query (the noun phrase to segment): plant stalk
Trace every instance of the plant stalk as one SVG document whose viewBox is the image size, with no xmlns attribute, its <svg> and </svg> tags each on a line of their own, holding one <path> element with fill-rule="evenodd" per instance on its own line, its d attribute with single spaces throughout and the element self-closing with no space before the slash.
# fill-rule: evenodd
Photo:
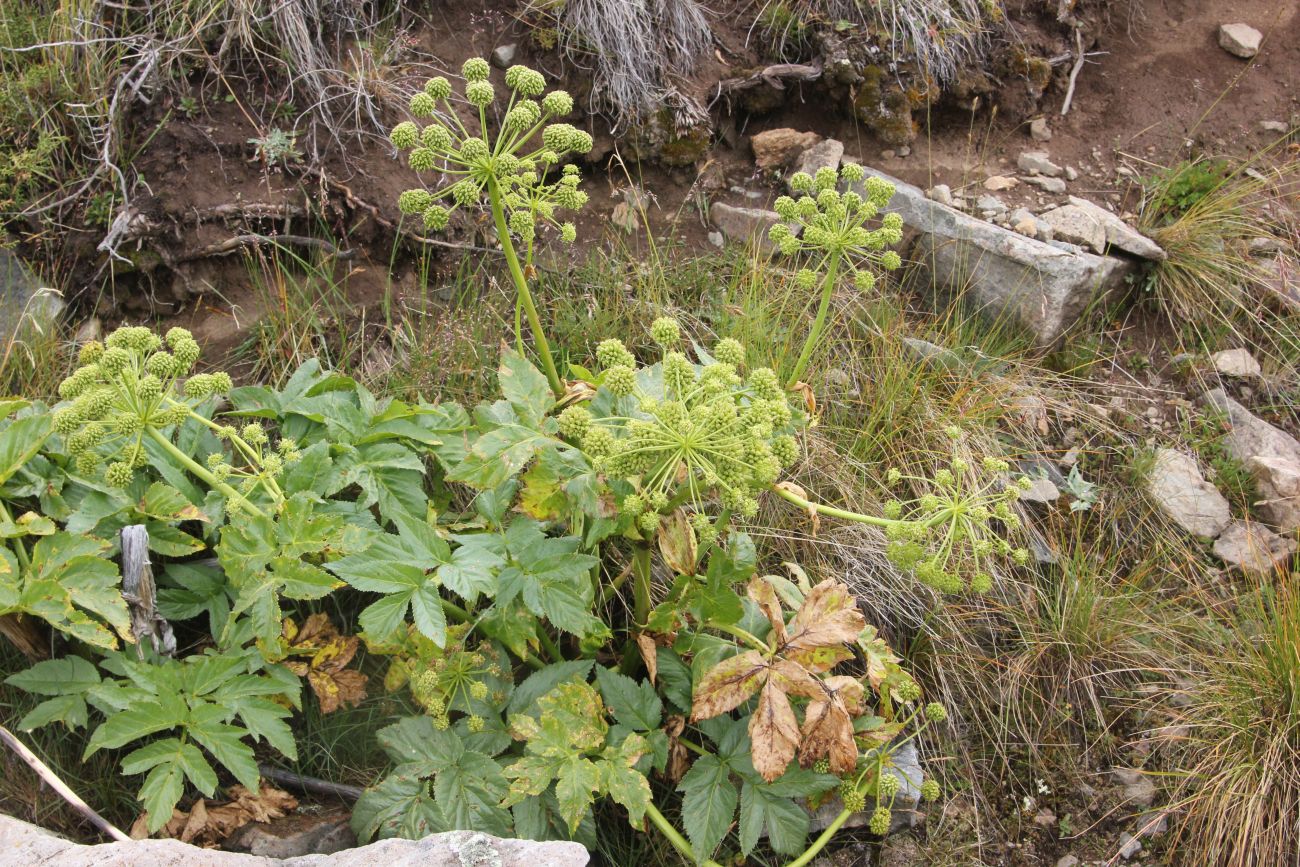
<svg viewBox="0 0 1300 867">
<path fill-rule="evenodd" d="M 803 854 L 794 860 L 787 863 L 784 867 L 806 867 L 830 841 L 851 815 L 849 810 L 843 809 Z"/>
<path fill-rule="evenodd" d="M 651 550 L 648 543 L 638 543 L 633 550 L 632 568 L 634 579 L 634 613 L 635 623 L 639 626 L 643 626 L 648 620 L 652 605 L 651 591 L 652 571 Z"/>
<path fill-rule="evenodd" d="M 904 525 L 911 522 L 899 519 L 891 519 L 859 513 L 812 502 L 779 485 L 773 485 L 771 489 L 780 497 L 806 510 L 810 510 L 828 516 L 870 525 L 882 527 L 890 527 Z"/>
<path fill-rule="evenodd" d="M 831 256 L 822 288 L 822 293 L 818 311 L 795 366 L 787 382 L 787 388 L 793 387 L 801 379 L 825 325 L 838 274 L 842 254 L 837 252 Z"/>
<path fill-rule="evenodd" d="M 560 378 L 531 293 L 511 239 L 502 204 L 500 188 L 494 178 L 489 184 L 489 196 L 500 243 L 517 290 L 517 298 L 521 302 L 533 333 L 534 342 L 546 376 L 556 398 L 563 397 L 564 387 Z"/>
<path fill-rule="evenodd" d="M 173 444 L 170 440 L 160 434 L 155 427 L 149 426 L 147 430 L 150 437 L 187 469 L 214 488 L 220 491 L 229 498 L 242 502 L 250 511 L 260 517 L 267 518 L 268 515 L 228 484 L 218 479 L 206 468 L 199 464 Z"/>
<path fill-rule="evenodd" d="M 647 806 L 646 815 L 655 826 L 679 853 L 690 862 L 699 864 L 703 867 L 721 867 L 718 863 L 709 859 L 698 862 L 690 844 L 657 809 L 651 802 Z"/>
</svg>

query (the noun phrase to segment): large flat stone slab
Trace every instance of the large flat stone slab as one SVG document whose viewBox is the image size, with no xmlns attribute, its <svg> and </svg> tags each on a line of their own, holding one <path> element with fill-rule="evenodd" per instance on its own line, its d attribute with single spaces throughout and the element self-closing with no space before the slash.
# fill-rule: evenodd
<svg viewBox="0 0 1300 867">
<path fill-rule="evenodd" d="M 467 831 L 434 834 L 417 841 L 390 839 L 328 855 L 311 855 L 280 859 L 201 848 L 172 839 L 146 839 L 84 846 L 62 838 L 46 830 L 8 816 L 0 815 L 0 867 L 217 867 L 424 867 L 583 867 L 590 861 L 586 849 L 578 843 L 505 840 Z"/>
<path fill-rule="evenodd" d="M 1130 261 L 1062 248 L 1041 242 L 976 218 L 927 198 L 921 189 L 868 167 L 865 171 L 894 183 L 896 192 L 887 210 L 900 214 L 905 224 L 918 234 L 910 257 L 936 289 L 960 294 L 991 319 L 1011 322 L 1027 330 L 1041 346 L 1054 345 L 1088 308 L 1119 287 L 1136 266 Z"/>
</svg>

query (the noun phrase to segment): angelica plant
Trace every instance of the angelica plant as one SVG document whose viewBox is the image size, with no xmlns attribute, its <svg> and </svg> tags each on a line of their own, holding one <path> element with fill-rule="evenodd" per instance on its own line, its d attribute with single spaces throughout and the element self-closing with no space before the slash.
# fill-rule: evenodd
<svg viewBox="0 0 1300 867">
<path fill-rule="evenodd" d="M 406 190 L 398 199 L 402 213 L 420 216 L 428 230 L 444 230 L 456 208 L 475 208 L 487 199 L 517 293 L 517 302 L 526 314 L 547 381 L 557 397 L 564 392 L 528 283 L 539 228 L 554 226 L 563 240 L 570 243 L 577 237 L 574 223 L 560 220 L 560 212 L 581 210 L 588 196 L 578 188 L 580 177 L 576 165 L 565 165 L 556 178 L 551 172 L 569 155 L 585 153 L 593 147 L 591 135 L 557 119 L 573 111 L 573 99 L 561 89 L 544 94 L 546 87 L 543 74 L 521 65 L 512 66 L 504 75 L 510 101 L 494 130 L 487 113 L 496 98 L 487 60 L 472 57 L 463 64 L 464 98 L 478 110 L 477 130 L 464 125 L 451 103 L 452 86 L 446 77 L 433 77 L 410 101 L 411 115 L 428 122 L 422 127 L 412 120 L 398 123 L 389 138 L 399 150 L 408 151 L 408 165 L 420 173 L 437 171 L 444 183 L 436 187 Z M 524 243 L 522 261 L 511 236 Z"/>
<path fill-rule="evenodd" d="M 842 273 L 851 275 L 855 286 L 863 291 L 875 286 L 874 267 L 893 271 L 902 265 L 899 254 L 886 248 L 899 243 L 902 237 L 902 218 L 896 213 L 885 214 L 874 229 L 867 228 L 893 197 L 894 186 L 877 177 L 867 177 L 861 194 L 854 189 L 841 193 L 837 188 L 841 182 L 852 185 L 861 183 L 866 172 L 858 165 L 846 162 L 839 171 L 823 167 L 813 177 L 801 171 L 790 178 L 790 185 L 800 197 L 780 196 L 773 207 L 783 220 L 770 228 L 769 236 L 785 256 L 802 256 L 806 263 L 795 274 L 796 285 L 808 292 L 820 285 L 820 299 L 817 312 L 787 385 L 800 381 L 825 326 L 834 289 Z"/>
</svg>

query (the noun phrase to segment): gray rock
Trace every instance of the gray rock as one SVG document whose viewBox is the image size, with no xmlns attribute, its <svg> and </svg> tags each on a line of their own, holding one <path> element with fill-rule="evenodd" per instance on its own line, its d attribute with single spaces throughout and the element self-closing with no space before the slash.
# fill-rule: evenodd
<svg viewBox="0 0 1300 867">
<path fill-rule="evenodd" d="M 1168 828 L 1168 813 L 1162 811 L 1151 815 L 1145 815 L 1138 820 L 1135 836 L 1142 838 L 1153 837 L 1165 833 Z"/>
<path fill-rule="evenodd" d="M 1291 557 L 1296 551 L 1296 542 L 1279 536 L 1260 524 L 1248 524 L 1244 522 L 1234 522 L 1220 536 L 1213 546 L 1213 553 L 1221 560 L 1251 575 L 1270 576 L 1276 571 L 1285 568 Z"/>
<path fill-rule="evenodd" d="M 1260 122 L 1261 129 L 1267 132 L 1282 133 L 1287 133 L 1290 127 L 1285 122 L 1272 120 L 1266 120 Z"/>
<path fill-rule="evenodd" d="M 708 233 L 707 238 L 710 244 L 720 249 L 724 246 L 725 242 L 724 235 L 720 232 L 715 230 Z"/>
<path fill-rule="evenodd" d="M 1265 300 L 1289 312 L 1300 312 L 1300 263 L 1293 257 L 1280 254 L 1268 260 L 1261 268 L 1261 282 L 1257 288 L 1262 289 L 1261 294 Z"/>
<path fill-rule="evenodd" d="M 1116 768 L 1111 771 L 1112 778 L 1123 787 L 1123 793 L 1127 802 L 1142 808 L 1149 807 L 1154 801 L 1156 794 L 1156 787 L 1149 777 L 1138 770 L 1126 768 Z"/>
<path fill-rule="evenodd" d="M 1001 214 L 1008 211 L 1008 207 L 1002 200 L 995 196 L 985 195 L 978 198 L 976 204 L 976 209 L 985 214 Z"/>
<path fill-rule="evenodd" d="M 885 771 L 898 778 L 900 785 L 893 802 L 890 834 L 918 825 L 925 817 L 915 809 L 921 800 L 920 787 L 925 777 L 919 762 L 919 755 L 914 743 L 909 741 L 895 750 L 892 756 L 892 766 Z M 830 799 L 812 814 L 810 828 L 815 833 L 825 830 L 844 808 L 837 795 Z M 876 805 L 873 798 L 868 798 L 863 810 L 850 816 L 842 827 L 863 827 L 868 824 Z"/>
<path fill-rule="evenodd" d="M 29 338 L 33 335 L 48 334 L 55 328 L 65 305 L 61 295 L 53 289 L 46 286 L 15 253 L 0 247 L 0 346 L 6 345 L 17 336 L 24 335 Z"/>
<path fill-rule="evenodd" d="M 1040 218 L 1052 227 L 1055 239 L 1075 244 L 1098 253 L 1104 253 L 1107 246 L 1105 227 L 1097 217 L 1087 210 L 1071 204 L 1066 204 L 1041 213 Z"/>
<path fill-rule="evenodd" d="M 1050 141 L 1052 137 L 1052 133 L 1046 119 L 1040 117 L 1031 121 L 1029 128 L 1031 138 L 1035 141 L 1042 142 L 1046 142 Z"/>
<path fill-rule="evenodd" d="M 824 168 L 838 169 L 844 153 L 844 146 L 840 141 L 828 138 L 802 152 L 795 162 L 793 168 L 793 172 L 803 172 L 814 176 L 819 169 Z"/>
<path fill-rule="evenodd" d="M 462 831 L 434 834 L 417 841 L 390 839 L 333 854 L 318 854 L 282 859 L 204 849 L 170 839 L 152 839 L 91 845 L 76 844 L 33 825 L 0 814 L 0 867 L 28 867 L 39 863 L 43 867 L 157 867 L 371 867 L 380 863 L 386 867 L 582 867 L 590 862 L 588 853 L 579 843 L 503 840 L 472 832 Z"/>
<path fill-rule="evenodd" d="M 991 318 L 1012 322 L 1027 330 L 1040 345 L 1053 345 L 1087 308 L 1123 284 L 1134 264 L 1110 257 L 1060 250 L 928 200 L 921 189 L 869 168 L 868 173 L 894 183 L 897 192 L 886 210 L 901 214 L 906 226 L 919 233 L 911 257 L 936 289 L 960 293 Z"/>
<path fill-rule="evenodd" d="M 1262 377 L 1262 370 L 1260 364 L 1246 348 L 1219 351 L 1211 356 L 1211 361 L 1216 371 L 1222 375 L 1236 378 L 1257 379 Z"/>
<path fill-rule="evenodd" d="M 1060 177 L 1063 173 L 1062 167 L 1052 162 L 1049 155 L 1046 151 L 1028 151 L 1020 154 L 1017 160 L 1017 165 L 1020 170 L 1029 173 L 1054 177 Z"/>
<path fill-rule="evenodd" d="M 1259 507 L 1260 515 L 1288 532 L 1300 527 L 1300 479 L 1300 443 L 1284 431 L 1255 416 L 1221 389 L 1214 389 L 1205 394 L 1205 402 L 1227 415 L 1230 429 L 1225 438 L 1225 444 L 1230 455 L 1247 466 L 1253 473 L 1264 501 Z"/>
<path fill-rule="evenodd" d="M 710 221 L 728 240 L 739 243 L 755 242 L 760 249 L 773 253 L 778 247 L 767 237 L 770 227 L 780 221 L 780 217 L 776 212 L 764 209 L 737 207 L 714 201 L 710 208 Z"/>
<path fill-rule="evenodd" d="M 73 339 L 75 344 L 80 345 L 93 341 L 102 339 L 103 325 L 99 317 L 92 316 L 81 324 L 76 331 Z"/>
<path fill-rule="evenodd" d="M 1029 176 L 1021 179 L 1027 183 L 1038 187 L 1046 192 L 1053 194 L 1063 194 L 1067 191 L 1066 181 L 1060 178 L 1044 176 Z"/>
<path fill-rule="evenodd" d="M 1234 56 L 1244 59 L 1253 58 L 1259 51 L 1263 37 L 1261 32 L 1246 23 L 1232 23 L 1221 25 L 1218 31 L 1218 42 L 1221 48 Z"/>
<path fill-rule="evenodd" d="M 1162 448 L 1157 451 L 1151 470 L 1144 480 L 1147 495 L 1158 509 L 1190 534 L 1207 539 L 1216 538 L 1231 522 L 1230 504 L 1215 487 L 1203 478 L 1194 459 L 1169 448 Z"/>
<path fill-rule="evenodd" d="M 1078 857 L 1072 854 L 1068 854 L 1058 859 L 1056 863 L 1055 867 L 1078 867 L 1080 861 Z"/>
<path fill-rule="evenodd" d="M 1065 168 L 1065 177 L 1067 181 L 1073 182 L 1079 178 L 1079 172 L 1072 166 L 1067 165 Z"/>
<path fill-rule="evenodd" d="M 1167 257 L 1165 251 L 1156 243 L 1124 222 L 1119 216 L 1089 200 L 1069 195 L 1068 203 L 1087 212 L 1103 225 L 1106 241 L 1109 246 L 1138 257 L 1163 262 Z"/>
<path fill-rule="evenodd" d="M 1054 235 L 1054 230 L 1049 224 L 1039 218 L 1028 209 L 1022 207 L 1014 210 L 1010 213 L 1008 218 L 1011 228 L 1018 233 L 1028 237 L 1046 241 L 1053 239 Z"/>
<path fill-rule="evenodd" d="M 493 51 L 491 55 L 491 61 L 494 66 L 501 69 L 505 69 L 513 64 L 517 51 L 517 44 L 511 43 L 498 46 Z"/>
<path fill-rule="evenodd" d="M 952 206 L 954 202 L 951 188 L 945 184 L 939 184 L 932 187 L 926 194 L 928 198 L 941 204 L 948 206 Z"/>
<path fill-rule="evenodd" d="M 1044 505 L 1049 504 L 1060 498 L 1060 492 L 1055 484 L 1049 479 L 1041 476 L 1032 477 L 1029 489 L 1021 493 L 1020 499 L 1024 501 Z"/>
<path fill-rule="evenodd" d="M 1293 533 L 1300 528 L 1300 463 L 1283 457 L 1256 455 L 1246 461 L 1246 467 L 1253 475 L 1261 501 L 1257 503 L 1257 508 L 1266 519 L 1284 533 Z"/>
<path fill-rule="evenodd" d="M 1141 841 L 1128 832 L 1122 832 L 1119 837 L 1120 847 L 1118 854 L 1121 859 L 1128 860 L 1136 856 L 1142 849 L 1142 845 Z"/>
</svg>

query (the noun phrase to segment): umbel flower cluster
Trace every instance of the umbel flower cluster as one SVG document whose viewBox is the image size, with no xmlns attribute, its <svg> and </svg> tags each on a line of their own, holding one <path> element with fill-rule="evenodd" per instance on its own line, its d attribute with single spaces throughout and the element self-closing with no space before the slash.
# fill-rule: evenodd
<svg viewBox="0 0 1300 867">
<path fill-rule="evenodd" d="M 489 642 L 484 641 L 472 648 L 466 647 L 461 640 L 452 640 L 445 653 L 430 660 L 426 669 L 411 679 L 410 686 L 413 697 L 427 710 L 437 730 L 446 730 L 451 724 L 450 711 L 459 711 L 466 714 L 466 725 L 471 734 L 483 731 L 485 719 L 481 713 L 486 703 L 504 701 L 504 694 L 494 694 L 488 680 L 502 677 L 505 671 L 502 665 L 501 653 Z M 453 637 L 464 632 L 463 628 L 449 632 Z"/>
<path fill-rule="evenodd" d="M 821 168 L 814 177 L 800 171 L 791 177 L 790 184 L 799 197 L 781 196 L 773 206 L 784 221 L 772 226 L 768 234 L 784 255 L 792 256 L 802 252 L 812 255 L 813 267 L 805 267 L 796 272 L 796 282 L 803 288 L 812 290 L 819 280 L 818 270 L 831 262 L 849 269 L 857 286 L 865 290 L 875 286 L 874 264 L 889 271 L 901 267 L 901 258 L 897 252 L 887 248 L 899 243 L 902 237 L 902 218 L 896 213 L 887 213 L 880 220 L 880 225 L 873 229 L 866 228 L 888 204 L 895 191 L 893 185 L 877 177 L 867 177 L 863 184 L 864 170 L 860 165 L 847 163 L 837 172 L 830 168 Z M 836 188 L 842 183 L 862 190 L 851 189 L 842 193 Z"/>
<path fill-rule="evenodd" d="M 912 481 L 930 490 L 906 505 L 896 499 L 885 503 L 885 517 L 896 522 L 885 527 L 888 540 L 887 555 L 898 567 L 912 571 L 921 581 L 943 593 L 955 593 L 967 588 L 981 594 L 992 586 L 992 572 L 996 559 L 1008 558 L 1021 566 L 1028 562 L 1030 554 L 1025 548 L 1016 548 L 994 527 L 995 522 L 1012 531 L 1022 524 L 1012 505 L 1030 485 L 1028 477 L 1008 482 L 1009 464 L 1003 460 L 986 456 L 975 474 L 966 460 L 954 456 L 949 466 L 937 470 L 932 478 L 924 479 L 891 468 L 886 477 L 891 485 Z M 946 433 L 955 440 L 962 436 L 960 429 L 952 426 Z M 971 575 L 967 586 L 958 571 Z"/>
<path fill-rule="evenodd" d="M 750 518 L 758 511 L 757 495 L 775 482 L 783 469 L 797 461 L 796 419 L 774 370 L 760 366 L 743 375 L 745 347 L 730 337 L 717 343 L 707 363 L 694 364 L 677 347 L 682 337 L 677 321 L 662 317 L 653 323 L 650 334 L 662 350 L 662 361 L 638 375 L 636 360 L 620 340 L 606 339 L 597 347 L 597 360 L 603 372 L 602 385 L 634 411 L 629 415 L 595 418 L 587 408 L 578 405 L 565 410 L 559 418 L 561 434 L 580 445 L 601 473 L 631 481 L 636 491 L 624 499 L 622 509 L 636 517 L 642 532 L 653 533 L 659 523 L 660 515 L 688 501 L 696 508 L 691 522 L 701 538 L 710 539 L 717 530 L 702 509 L 706 502 L 716 499 L 726 511 Z"/>
<path fill-rule="evenodd" d="M 92 476 L 107 462 L 104 474 L 108 484 L 124 488 L 147 460 L 143 442 L 151 431 L 181 424 L 191 416 L 191 405 L 232 388 L 228 373 L 188 375 L 201 352 L 197 343 L 187 329 L 171 328 L 163 339 L 145 327 L 122 327 L 111 333 L 103 344 L 93 340 L 82 348 L 79 359 L 81 366 L 59 384 L 59 394 L 67 403 L 56 411 L 53 418 L 80 475 Z"/>
<path fill-rule="evenodd" d="M 568 155 L 585 153 L 592 148 L 592 136 L 567 123 L 554 121 L 573 111 L 573 99 L 565 91 L 546 92 L 543 74 L 521 65 L 512 66 L 504 77 L 511 96 L 495 136 L 490 132 L 487 111 L 496 96 L 487 60 L 473 57 L 462 66 L 465 99 L 479 111 L 479 131 L 471 133 L 451 106 L 452 84 L 444 77 L 434 77 L 410 100 L 411 115 L 429 121 L 423 127 L 412 121 L 400 123 L 391 131 L 390 139 L 399 150 L 408 151 L 408 164 L 419 173 L 437 170 L 448 180 L 440 189 L 409 189 L 398 198 L 402 213 L 421 216 L 427 229 L 444 230 L 454 209 L 479 205 L 485 193 L 502 208 L 509 230 L 530 244 L 540 223 L 556 226 L 565 242 L 577 238 L 574 224 L 557 219 L 558 210 L 578 210 L 586 203 L 587 195 L 580 190 L 577 166 L 565 165 L 558 179 L 548 183 L 548 171 Z"/>
</svg>

